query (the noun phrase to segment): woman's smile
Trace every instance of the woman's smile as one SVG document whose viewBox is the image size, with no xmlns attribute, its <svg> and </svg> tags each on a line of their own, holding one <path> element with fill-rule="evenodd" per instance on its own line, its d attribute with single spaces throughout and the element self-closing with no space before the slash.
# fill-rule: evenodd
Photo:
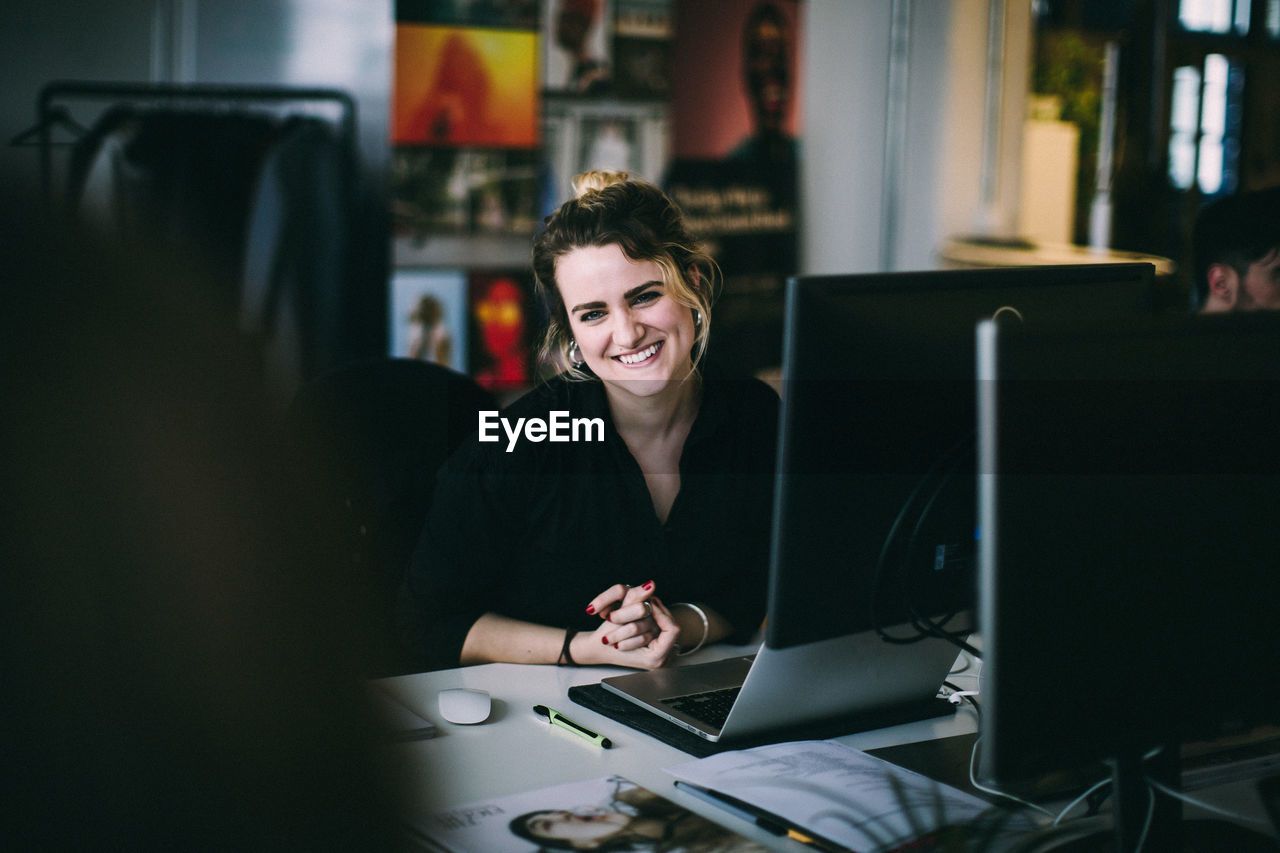
<svg viewBox="0 0 1280 853">
<path fill-rule="evenodd" d="M 629 366 L 643 366 L 652 360 L 663 346 L 664 342 L 660 340 L 642 349 L 630 353 L 614 356 L 615 360 Z"/>
</svg>

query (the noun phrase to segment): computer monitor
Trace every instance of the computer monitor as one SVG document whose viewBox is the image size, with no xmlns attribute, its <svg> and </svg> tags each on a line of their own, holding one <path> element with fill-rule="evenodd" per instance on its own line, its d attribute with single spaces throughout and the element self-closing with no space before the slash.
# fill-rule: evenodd
<svg viewBox="0 0 1280 853">
<path fill-rule="evenodd" d="M 992 322 L 979 326 L 980 631 L 984 646 L 979 775 L 991 786 L 1011 792 L 1034 790 L 1037 780 L 1090 770 L 1104 780 L 1103 760 L 1112 766 L 1118 794 L 1117 829 L 1131 846 L 1148 815 L 1147 776 L 1177 786 L 1177 744 L 1208 739 L 1280 721 L 1280 644 L 1276 640 L 1277 519 L 1280 515 L 1280 314 L 1169 317 L 1127 328 L 1040 331 Z M 1169 826 L 1178 820 L 1177 802 L 1162 798 L 1150 849 L 1170 849 Z"/>
<path fill-rule="evenodd" d="M 1133 263 L 794 277 L 787 284 L 778 483 L 775 494 L 770 613 L 765 635 L 770 647 L 783 648 L 876 629 L 889 641 L 914 642 L 932 634 L 936 623 L 955 612 L 945 629 L 963 636 L 972 628 L 976 524 L 973 445 L 975 416 L 974 325 L 1000 311 L 1033 327 L 1055 322 L 1148 313 L 1154 268 Z"/>
</svg>

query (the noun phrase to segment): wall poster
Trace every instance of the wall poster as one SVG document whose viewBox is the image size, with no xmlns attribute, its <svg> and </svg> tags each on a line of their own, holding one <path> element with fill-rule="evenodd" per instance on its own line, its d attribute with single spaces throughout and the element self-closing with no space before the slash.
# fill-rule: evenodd
<svg viewBox="0 0 1280 853">
<path fill-rule="evenodd" d="M 706 240 L 725 276 L 725 289 L 717 309 L 715 353 L 758 372 L 780 365 L 784 278 L 798 272 L 798 128 L 801 4 L 798 0 L 704 0 L 674 5 L 676 39 L 672 77 L 682 82 L 672 90 L 673 162 L 664 185 L 685 212 L 693 230 Z M 723 38 L 725 31 L 740 34 L 735 38 Z"/>
<path fill-rule="evenodd" d="M 505 403 L 507 395 L 517 394 L 527 387 L 535 376 L 532 353 L 536 331 L 543 324 L 534 307 L 532 271 L 525 269 L 489 272 L 471 272 L 468 278 L 468 294 L 472 333 L 468 357 L 470 374 L 482 387 L 495 393 Z"/>
<path fill-rule="evenodd" d="M 537 35 L 533 32 L 399 22 L 396 26 L 392 120 L 392 141 L 395 145 L 418 144 L 532 149 L 538 142 Z"/>
<path fill-rule="evenodd" d="M 393 220 L 396 237 L 421 245 L 430 234 L 481 235 L 530 235 L 537 223 L 541 134 L 541 107 L 539 77 L 539 7 L 536 0 L 515 0 L 500 4 L 478 0 L 401 0 L 396 5 L 396 35 L 391 127 Z"/>
</svg>

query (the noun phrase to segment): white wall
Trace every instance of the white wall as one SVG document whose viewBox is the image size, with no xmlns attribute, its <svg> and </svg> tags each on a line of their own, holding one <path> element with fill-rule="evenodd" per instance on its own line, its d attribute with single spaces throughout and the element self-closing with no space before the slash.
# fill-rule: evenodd
<svg viewBox="0 0 1280 853">
<path fill-rule="evenodd" d="M 800 255 L 802 273 L 823 273 L 866 271 L 878 269 L 881 214 L 891 4 L 882 0 L 809 0 L 805 9 L 804 95 L 800 194 L 802 206 Z"/>
<path fill-rule="evenodd" d="M 979 233 L 1009 236 L 1016 232 L 1021 131 L 1027 84 L 1031 22 L 1029 3 L 1009 0 L 807 0 L 806 23 L 804 159 L 801 168 L 802 219 L 801 266 L 806 274 L 936 268 L 940 247 L 948 237 Z M 995 92 L 999 99 L 998 145 L 985 149 L 989 29 L 991 10 L 1005 15 L 1003 67 Z M 894 8 L 906 21 L 906 69 L 891 65 Z M 890 68 L 905 76 L 904 102 L 890 103 Z M 990 179 L 983 185 L 984 158 L 989 150 L 997 154 Z M 886 146 L 886 133 L 901 145 L 891 152 Z M 896 109 L 905 117 L 901 125 L 889 121 Z"/>
</svg>

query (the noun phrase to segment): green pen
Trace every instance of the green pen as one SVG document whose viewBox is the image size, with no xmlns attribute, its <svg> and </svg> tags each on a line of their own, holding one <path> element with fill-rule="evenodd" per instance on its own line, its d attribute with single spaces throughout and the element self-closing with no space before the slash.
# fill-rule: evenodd
<svg viewBox="0 0 1280 853">
<path fill-rule="evenodd" d="M 559 712 L 544 705 L 539 704 L 533 706 L 533 711 L 539 715 L 547 718 L 550 724 L 558 726 L 574 733 L 606 749 L 611 748 L 612 744 L 608 738 L 597 733 L 566 717 Z"/>
</svg>

